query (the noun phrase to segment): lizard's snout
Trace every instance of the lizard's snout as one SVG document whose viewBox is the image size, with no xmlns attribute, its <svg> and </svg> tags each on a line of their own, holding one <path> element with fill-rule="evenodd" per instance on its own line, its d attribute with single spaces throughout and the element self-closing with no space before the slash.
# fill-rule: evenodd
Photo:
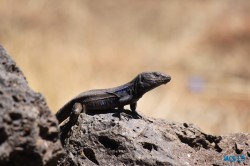
<svg viewBox="0 0 250 166">
<path fill-rule="evenodd" d="M 171 82 L 171 76 L 168 76 L 166 80 L 169 82 L 170 80 Z"/>
<path fill-rule="evenodd" d="M 166 84 L 171 81 L 171 77 L 172 76 L 166 75 L 163 80 L 163 83 Z"/>
</svg>

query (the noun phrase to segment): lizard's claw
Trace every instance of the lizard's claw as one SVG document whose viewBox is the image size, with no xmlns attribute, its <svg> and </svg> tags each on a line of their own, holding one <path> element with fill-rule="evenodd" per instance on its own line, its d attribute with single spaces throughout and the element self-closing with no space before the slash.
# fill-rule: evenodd
<svg viewBox="0 0 250 166">
<path fill-rule="evenodd" d="M 142 117 L 137 111 L 133 111 L 133 113 L 137 118 L 141 119 Z"/>
</svg>

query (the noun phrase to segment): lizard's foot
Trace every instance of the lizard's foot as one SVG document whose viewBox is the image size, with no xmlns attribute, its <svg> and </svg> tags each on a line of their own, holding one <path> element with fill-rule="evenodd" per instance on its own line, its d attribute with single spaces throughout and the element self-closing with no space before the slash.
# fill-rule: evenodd
<svg viewBox="0 0 250 166">
<path fill-rule="evenodd" d="M 133 119 L 141 119 L 142 117 L 143 116 L 139 115 L 139 113 L 135 111 L 132 111 L 132 112 L 128 110 L 122 109 L 124 110 L 118 110 L 118 112 L 114 114 L 114 116 L 119 118 L 120 121 L 122 118 L 122 117 L 126 119 L 126 120 Z"/>
<path fill-rule="evenodd" d="M 121 119 L 122 121 L 122 117 L 123 117 L 127 120 L 130 120 L 128 119 L 133 117 L 130 115 L 129 114 L 124 108 L 120 108 L 122 109 L 118 109 L 116 113 L 113 114 L 114 117 L 118 117 L 120 121 Z M 125 115 L 123 114 L 121 113 L 125 113 Z"/>
<path fill-rule="evenodd" d="M 119 108 L 116 113 L 113 114 L 114 117 L 118 117 L 120 121 L 121 119 L 121 112 L 122 112 Z"/>
<path fill-rule="evenodd" d="M 131 103 L 130 106 L 131 110 L 133 114 L 134 115 L 136 115 L 132 117 L 139 119 L 137 118 L 140 118 L 141 120 L 142 116 L 140 115 L 139 114 L 136 110 L 137 104 L 135 101 L 135 103 Z"/>
<path fill-rule="evenodd" d="M 142 117 L 138 112 L 134 110 L 134 111 L 131 112 L 137 117 L 135 118 L 137 118 L 141 119 Z"/>
</svg>

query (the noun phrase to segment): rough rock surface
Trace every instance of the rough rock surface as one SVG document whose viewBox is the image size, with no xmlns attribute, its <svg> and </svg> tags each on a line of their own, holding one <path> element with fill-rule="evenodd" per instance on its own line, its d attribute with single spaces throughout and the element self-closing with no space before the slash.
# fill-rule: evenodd
<svg viewBox="0 0 250 166">
<path fill-rule="evenodd" d="M 214 136 L 203 133 L 200 129 L 191 124 L 183 123 L 169 122 L 165 120 L 149 118 L 136 119 L 131 116 L 128 111 L 121 114 L 122 119 L 116 118 L 114 111 L 93 115 L 81 114 L 76 124 L 67 133 L 63 140 L 68 156 L 60 161 L 61 165 L 134 165 L 220 165 L 232 165 L 233 162 L 224 161 L 224 156 L 244 156 L 246 160 L 239 162 L 233 164 L 245 165 L 250 164 L 250 134 L 239 133 L 226 136 Z M 62 131 L 66 131 L 64 126 Z"/>
<path fill-rule="evenodd" d="M 57 121 L 47 106 L 45 101 L 41 94 L 35 92 L 30 89 L 23 74 L 3 48 L 0 45 L 0 166 L 9 165 L 37 165 L 35 166 L 44 165 L 55 165 L 57 160 L 62 156 L 64 152 L 61 145 L 59 137 L 59 131 Z"/>
</svg>

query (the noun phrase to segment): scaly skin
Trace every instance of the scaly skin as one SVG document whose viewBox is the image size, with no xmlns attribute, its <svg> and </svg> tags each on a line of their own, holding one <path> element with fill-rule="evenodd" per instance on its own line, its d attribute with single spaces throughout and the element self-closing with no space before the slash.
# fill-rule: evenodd
<svg viewBox="0 0 250 166">
<path fill-rule="evenodd" d="M 59 122 L 60 123 L 70 116 L 72 113 L 76 114 L 76 112 L 88 111 L 95 110 L 107 110 L 111 109 L 118 108 L 119 111 L 122 110 L 125 105 L 130 105 L 131 111 L 137 115 L 136 109 L 137 101 L 147 92 L 163 84 L 168 83 L 171 79 L 171 77 L 160 72 L 142 72 L 131 81 L 123 85 L 114 88 L 106 89 L 100 89 L 87 91 L 80 94 L 74 98 L 62 107 L 56 114 L 56 116 Z"/>
</svg>

